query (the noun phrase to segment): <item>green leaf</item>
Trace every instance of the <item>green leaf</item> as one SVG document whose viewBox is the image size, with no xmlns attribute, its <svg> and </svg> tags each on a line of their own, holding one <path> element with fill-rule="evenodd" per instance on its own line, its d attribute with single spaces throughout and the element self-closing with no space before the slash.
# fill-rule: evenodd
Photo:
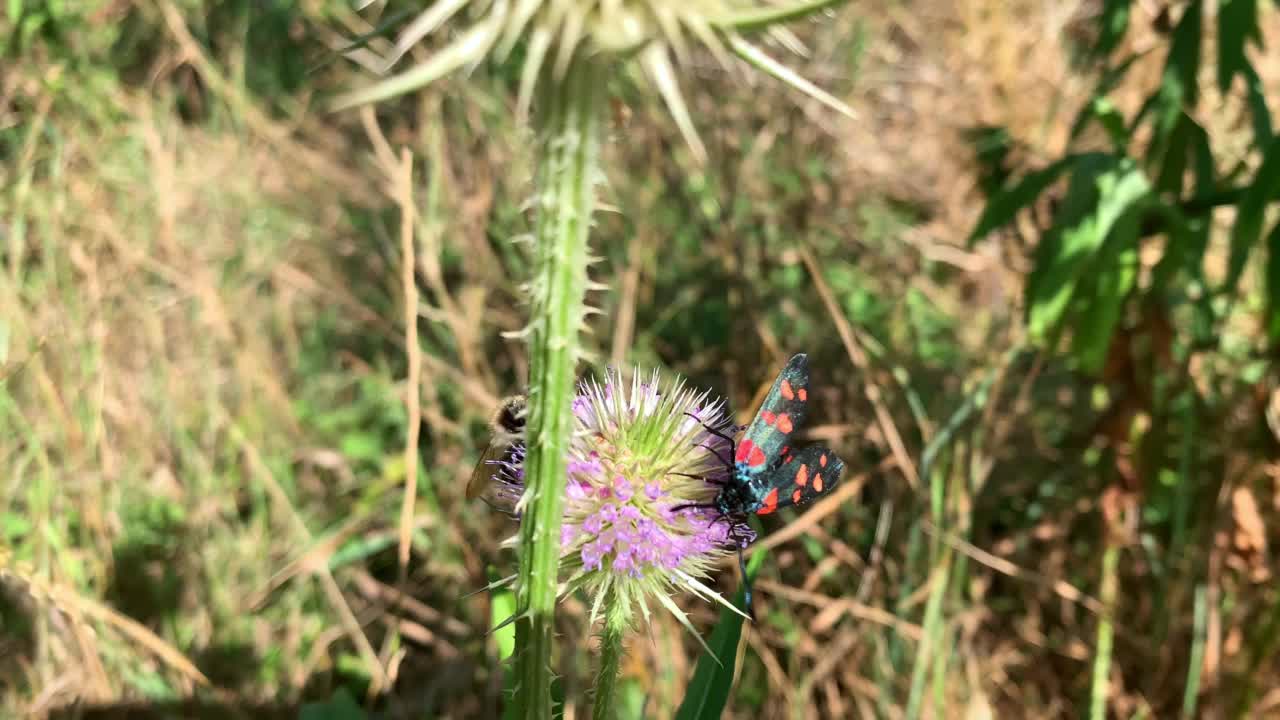
<svg viewBox="0 0 1280 720">
<path fill-rule="evenodd" d="M 1092 95 L 1095 100 L 1102 99 L 1109 94 L 1119 85 L 1135 62 L 1147 55 L 1151 51 L 1147 50 L 1142 52 L 1132 54 L 1118 64 L 1105 69 L 1094 88 Z M 1091 121 L 1098 119 L 1094 103 L 1089 103 L 1079 112 L 1073 122 L 1069 137 L 1070 142 L 1075 142 Z M 1131 136 L 1132 131 L 1125 131 L 1125 137 Z"/>
<path fill-rule="evenodd" d="M 1014 144 L 1012 137 L 1006 127 L 999 126 L 979 126 L 965 131 L 965 138 L 972 150 L 979 168 L 979 186 L 984 196 L 991 196 L 998 192 L 1008 180 L 1011 172 L 1008 166 L 1008 159 Z"/>
<path fill-rule="evenodd" d="M 344 435 L 340 442 L 340 450 L 343 455 L 353 460 L 362 461 L 376 461 L 382 457 L 384 450 L 383 443 L 380 435 L 372 432 L 353 431 Z"/>
<path fill-rule="evenodd" d="M 1098 40 L 1093 52 L 1097 56 L 1105 56 L 1115 49 L 1126 34 L 1129 24 L 1131 0 L 1105 0 L 1102 11 L 1098 21 L 1100 30 Z"/>
<path fill-rule="evenodd" d="M 367 717 L 364 711 L 345 687 L 339 687 L 327 701 L 307 703 L 303 705 L 299 712 L 299 720 L 363 720 Z"/>
<path fill-rule="evenodd" d="M 1080 277 L 1092 267 L 1095 256 L 1119 219 L 1150 193 L 1150 186 L 1144 174 L 1129 159 L 1101 158 L 1081 165 L 1072 178 L 1066 198 L 1054 219 L 1054 224 L 1038 246 L 1036 262 L 1027 284 L 1028 327 L 1033 336 L 1045 341 L 1058 330 L 1060 322 L 1069 307 Z"/>
<path fill-rule="evenodd" d="M 990 198 L 975 228 L 968 238 L 969 246 L 995 229 L 1004 225 L 1011 221 L 1018 211 L 1029 205 L 1065 171 L 1086 156 L 1069 155 L 1047 167 L 1029 174 L 1010 186 L 999 191 Z"/>
<path fill-rule="evenodd" d="M 32 523 L 23 515 L 15 513 L 6 513 L 0 516 L 0 538 L 4 539 L 6 545 L 25 537 L 32 532 Z"/>
<path fill-rule="evenodd" d="M 327 564 L 331 571 L 336 570 L 351 564 L 368 558 L 398 543 L 398 538 L 392 535 L 362 534 L 342 544 L 340 548 L 330 556 Z"/>
<path fill-rule="evenodd" d="M 1197 80 L 1201 51 L 1203 11 L 1203 0 L 1194 0 L 1186 8 L 1174 32 L 1166 67 L 1164 81 L 1176 82 L 1179 87 L 1180 97 L 1187 106 L 1195 106 L 1198 100 L 1198 85 Z"/>
<path fill-rule="evenodd" d="M 1176 197 L 1182 194 L 1185 172 L 1194 129 L 1198 126 L 1192 118 L 1185 113 L 1180 113 L 1177 122 L 1164 147 L 1163 160 L 1155 184 L 1157 192 L 1169 193 Z"/>
<path fill-rule="evenodd" d="M 1236 222 L 1232 227 L 1227 277 L 1222 288 L 1228 295 L 1233 293 L 1246 264 L 1249 253 L 1260 237 L 1267 205 L 1280 195 L 1280 135 L 1273 138 L 1265 150 L 1262 162 L 1252 183 L 1246 190 L 1237 208 Z"/>
<path fill-rule="evenodd" d="M 511 657 L 514 651 L 515 643 L 515 631 L 514 624 L 507 622 L 517 611 L 515 594 L 512 590 L 505 588 L 494 590 L 491 595 L 491 627 L 496 627 L 508 623 L 493 633 L 498 649 L 498 657 L 500 661 L 504 661 Z"/>
<path fill-rule="evenodd" d="M 726 608 L 721 610 L 719 621 L 707 644 L 707 648 L 700 657 L 682 703 L 676 715 L 676 720 L 715 720 L 721 717 L 733 684 L 737 651 L 743 620 L 742 615 Z M 748 562 L 747 572 L 748 578 L 754 578 L 764 558 L 765 552 L 755 552 Z M 743 591 L 739 590 L 734 600 L 734 606 L 742 609 L 745 605 Z"/>
<path fill-rule="evenodd" d="M 1217 78 L 1219 89 L 1225 92 L 1229 89 L 1236 74 L 1244 73 L 1246 69 L 1251 69 L 1246 56 L 1245 51 L 1248 40 L 1258 35 L 1257 10 L 1257 0 L 1219 0 L 1218 18 L 1218 57 Z"/>
<path fill-rule="evenodd" d="M 1162 217 L 1164 222 L 1162 229 L 1169 239 L 1164 254 L 1153 270 L 1150 283 L 1150 292 L 1159 293 L 1172 286 L 1181 273 L 1186 273 L 1186 278 L 1202 284 L 1203 280 L 1202 260 L 1207 247 L 1209 223 L 1204 216 L 1186 217 L 1179 206 L 1162 203 L 1152 205 L 1146 209 L 1150 214 Z"/>
<path fill-rule="evenodd" d="M 1154 97 L 1156 108 L 1155 127 L 1157 140 L 1166 136 L 1171 132 L 1184 108 L 1194 107 L 1198 100 L 1197 75 L 1200 61 L 1203 7 L 1203 0 L 1195 0 L 1186 7 L 1182 17 L 1174 31 L 1159 90 Z"/>
<path fill-rule="evenodd" d="M 1254 68 L 1247 63 L 1242 71 L 1246 79 L 1246 98 L 1249 106 L 1254 128 L 1255 142 L 1258 146 L 1265 146 L 1269 141 L 1273 133 L 1271 122 L 1271 115 L 1265 94 L 1265 89 L 1259 76 Z"/>
<path fill-rule="evenodd" d="M 517 611 L 517 604 L 515 594 L 509 587 L 495 587 L 491 590 L 490 611 L 490 627 L 500 627 L 493 634 L 498 650 L 499 665 L 502 669 L 505 704 L 503 712 L 503 720 L 517 720 L 520 716 L 519 709 L 512 698 L 517 682 L 513 664 L 509 661 L 515 649 L 515 627 L 509 621 Z M 487 572 L 490 583 L 498 582 L 501 576 L 491 566 Z"/>
<path fill-rule="evenodd" d="M 1096 97 L 1090 105 L 1094 116 L 1107 133 L 1115 151 L 1122 154 L 1129 143 L 1129 135 L 1123 116 L 1118 108 L 1108 99 L 1104 97 Z"/>
<path fill-rule="evenodd" d="M 1138 245 L 1142 213 L 1133 208 L 1116 223 L 1095 263 L 1096 272 L 1086 275 L 1087 281 L 1077 295 L 1079 304 L 1083 305 L 1073 329 L 1072 350 L 1085 372 L 1096 373 L 1101 369 L 1107 357 L 1113 335 L 1128 296 L 1136 281 L 1138 264 Z"/>
<path fill-rule="evenodd" d="M 1266 325 L 1269 338 L 1273 343 L 1280 342 L 1280 222 L 1278 222 L 1267 238 L 1268 254 L 1268 260 L 1266 268 L 1266 284 L 1268 297 L 1267 310 L 1268 315 Z"/>
<path fill-rule="evenodd" d="M 1215 190 L 1215 163 L 1207 132 L 1201 125 L 1193 122 L 1190 141 L 1193 160 L 1193 172 L 1195 180 L 1195 195 L 1202 197 L 1206 197 Z"/>
</svg>

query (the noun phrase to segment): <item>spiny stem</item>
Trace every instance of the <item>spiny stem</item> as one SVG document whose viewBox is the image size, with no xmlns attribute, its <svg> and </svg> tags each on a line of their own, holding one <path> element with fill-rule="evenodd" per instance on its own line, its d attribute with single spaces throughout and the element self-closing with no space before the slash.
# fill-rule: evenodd
<svg viewBox="0 0 1280 720">
<path fill-rule="evenodd" d="M 526 431 L 528 450 L 524 466 L 526 485 L 519 549 L 517 646 L 515 716 L 533 720 L 551 719 L 552 649 L 566 466 L 565 453 L 570 439 L 576 364 L 580 356 L 579 331 L 582 325 L 589 259 L 588 238 L 598 166 L 598 149 L 606 68 L 591 58 L 577 58 L 559 83 L 548 76 L 538 99 L 538 160 L 535 264 L 531 287 L 529 404 Z"/>
<path fill-rule="evenodd" d="M 594 688 L 595 696 L 592 715 L 593 720 L 611 720 L 616 717 L 616 693 L 621 662 L 624 655 L 623 638 L 628 626 L 626 609 L 615 593 L 611 593 L 606 601 L 605 626 L 601 642 L 602 657 Z"/>
</svg>

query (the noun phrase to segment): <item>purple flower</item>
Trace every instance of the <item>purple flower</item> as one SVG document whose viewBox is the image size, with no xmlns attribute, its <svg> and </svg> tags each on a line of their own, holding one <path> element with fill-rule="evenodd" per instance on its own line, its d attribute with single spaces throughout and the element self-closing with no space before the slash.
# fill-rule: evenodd
<svg viewBox="0 0 1280 720">
<path fill-rule="evenodd" d="M 583 382 L 571 406 L 575 425 L 566 463 L 567 478 L 561 539 L 561 566 L 571 585 L 593 592 L 625 592 L 628 597 L 642 598 L 657 593 L 669 595 L 679 586 L 724 603 L 703 581 L 722 560 L 755 537 L 741 521 L 708 510 L 728 472 L 729 443 L 709 432 L 708 427 L 731 431 L 723 404 L 683 388 L 680 383 L 663 386 L 656 374 L 624 383 L 616 371 L 608 372 L 604 384 Z M 523 450 L 513 453 L 505 478 L 513 483 L 522 476 Z M 621 590 L 628 583 L 634 590 Z"/>
<path fill-rule="evenodd" d="M 633 490 L 630 482 L 624 475 L 620 475 L 615 478 L 613 485 L 613 496 L 620 502 L 626 502 L 632 498 Z"/>
</svg>

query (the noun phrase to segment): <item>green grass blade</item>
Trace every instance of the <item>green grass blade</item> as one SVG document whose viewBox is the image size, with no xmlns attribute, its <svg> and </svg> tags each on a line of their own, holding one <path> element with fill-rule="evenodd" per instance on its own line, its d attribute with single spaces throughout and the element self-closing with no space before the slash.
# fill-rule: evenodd
<svg viewBox="0 0 1280 720">
<path fill-rule="evenodd" d="M 1118 586 L 1117 572 L 1119 555 L 1119 548 L 1112 546 L 1105 550 L 1102 560 L 1102 573 L 1100 597 L 1106 613 L 1100 617 L 1097 633 L 1090 701 L 1090 720 L 1105 720 L 1108 695 L 1114 633 L 1113 618 L 1115 614 Z"/>
<path fill-rule="evenodd" d="M 712 720 L 720 717 L 728 700 L 734 679 L 737 648 L 741 634 L 743 615 L 725 608 L 721 610 L 719 621 L 699 659 L 683 700 L 676 715 L 676 720 Z M 756 552 L 749 560 L 747 570 L 748 577 L 754 579 L 765 556 L 765 552 Z M 744 592 L 740 588 L 734 600 L 735 607 L 744 608 Z"/>
<path fill-rule="evenodd" d="M 1188 720 L 1194 717 L 1199 693 L 1206 637 L 1207 611 L 1206 587 L 1202 584 L 1195 589 L 1192 643 L 1188 663 L 1188 673 L 1183 698 L 1181 717 Z"/>
<path fill-rule="evenodd" d="M 1267 295 L 1267 311 L 1266 330 L 1272 342 L 1280 342 L 1280 221 L 1269 234 L 1267 242 L 1268 256 L 1265 271 L 1265 283 Z"/>
<path fill-rule="evenodd" d="M 943 603 L 950 580 L 952 550 L 945 547 L 929 581 L 933 584 L 930 589 L 923 622 L 924 640 L 918 647 L 913 666 L 907 706 L 904 717 L 910 720 L 920 717 L 929 671 L 934 663 L 944 663 L 946 620 L 943 611 Z"/>
<path fill-rule="evenodd" d="M 1236 220 L 1231 233 L 1228 274 L 1222 290 L 1228 295 L 1233 294 L 1245 267 L 1249 252 L 1261 237 L 1265 213 L 1269 204 L 1280 196 L 1280 137 L 1273 139 L 1264 151 L 1263 158 L 1253 182 L 1246 191 L 1237 208 Z"/>
<path fill-rule="evenodd" d="M 1230 89 L 1234 77 L 1238 74 L 1245 74 L 1249 64 L 1246 52 L 1246 46 L 1251 38 L 1255 37 L 1258 30 L 1258 13 L 1257 0 L 1221 0 L 1217 13 L 1218 29 L 1218 51 L 1217 78 L 1219 90 L 1225 92 Z"/>
</svg>

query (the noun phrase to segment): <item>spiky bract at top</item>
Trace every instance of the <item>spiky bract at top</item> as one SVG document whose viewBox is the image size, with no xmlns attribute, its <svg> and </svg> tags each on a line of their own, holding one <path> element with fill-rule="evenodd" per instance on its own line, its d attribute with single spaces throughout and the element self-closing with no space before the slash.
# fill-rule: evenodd
<svg viewBox="0 0 1280 720">
<path fill-rule="evenodd" d="M 405 55 L 434 31 L 452 30 L 450 41 L 423 61 L 395 73 L 374 84 L 339 96 L 333 103 L 339 109 L 391 98 L 420 88 L 464 66 L 473 66 L 488 58 L 504 62 L 517 46 L 524 48 L 516 111 L 522 121 L 527 117 L 534 91 L 542 78 L 559 83 L 575 59 L 638 58 L 691 148 L 700 160 L 706 155 L 679 88 L 675 59 L 687 65 L 691 41 L 704 45 L 727 70 L 733 67 L 733 55 L 843 114 L 853 116 L 848 106 L 777 61 L 745 39 L 743 32 L 767 30 L 789 49 L 804 51 L 800 41 L 781 27 L 781 23 L 828 9 L 840 0 L 806 0 L 788 5 L 761 0 L 438 0 L 415 16 L 399 34 L 391 51 L 382 60 L 381 72 L 389 73 Z"/>
</svg>

